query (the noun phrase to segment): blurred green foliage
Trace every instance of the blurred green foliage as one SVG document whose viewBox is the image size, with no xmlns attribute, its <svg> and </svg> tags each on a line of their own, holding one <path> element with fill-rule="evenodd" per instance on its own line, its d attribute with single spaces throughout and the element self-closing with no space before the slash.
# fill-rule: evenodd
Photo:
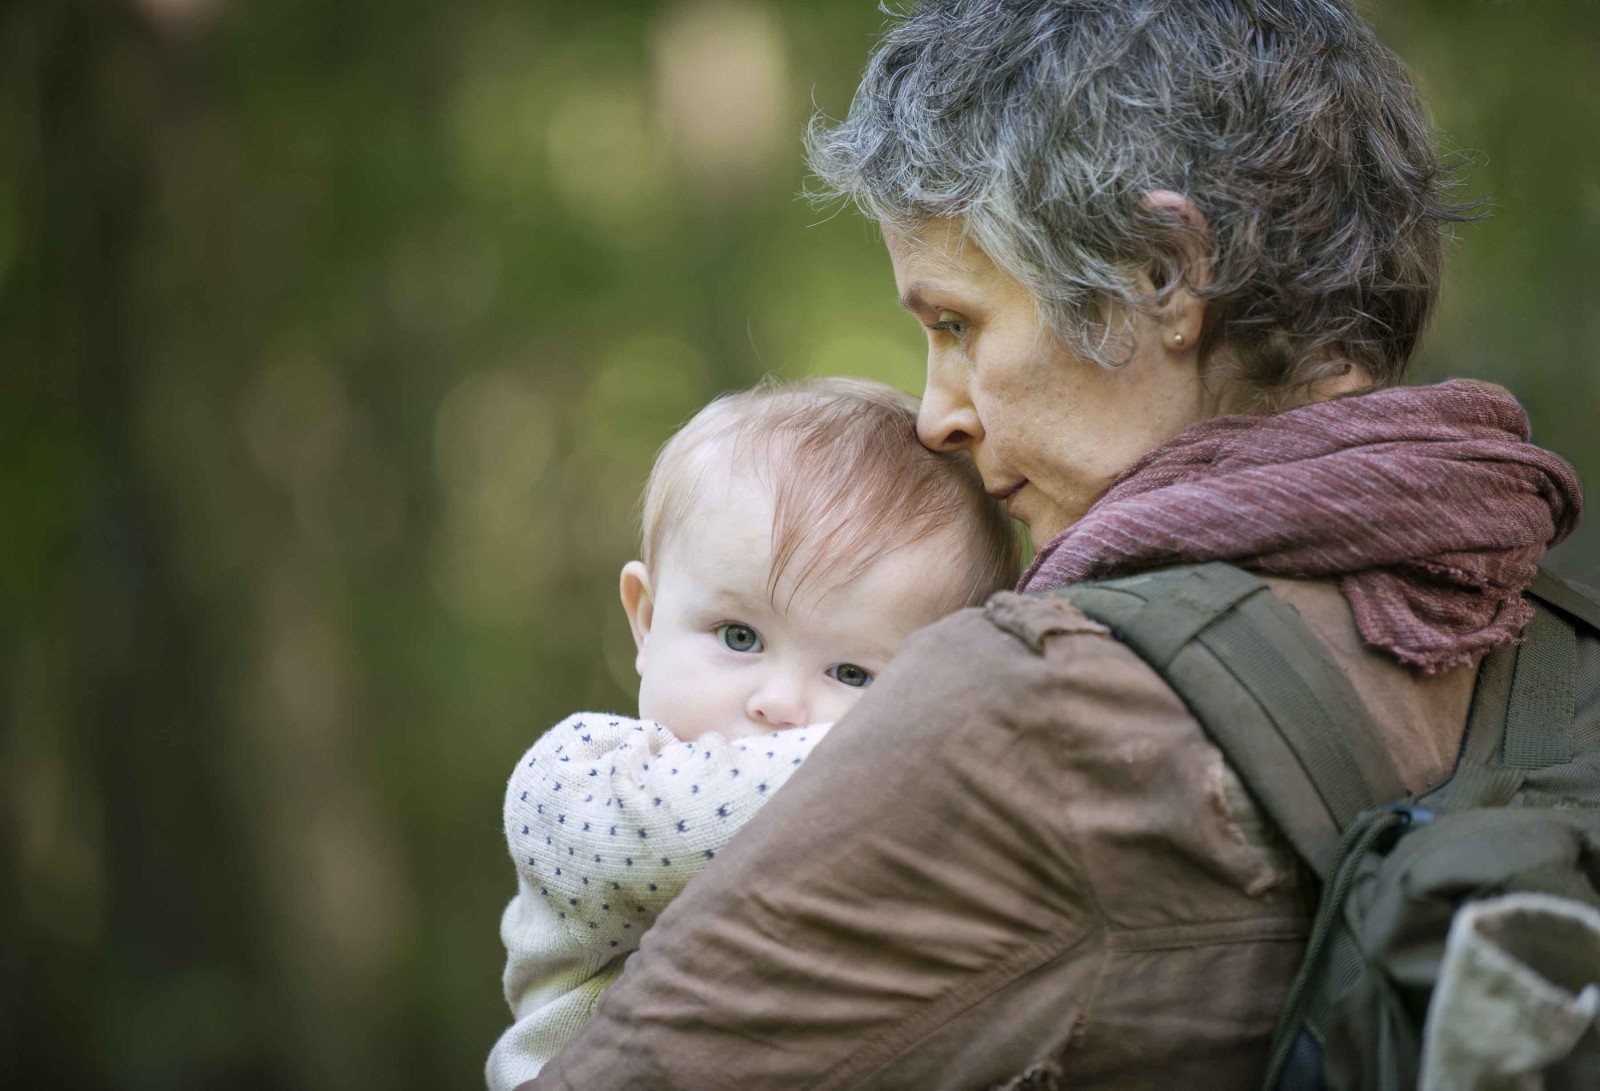
<svg viewBox="0 0 1600 1091">
<path fill-rule="evenodd" d="M 0 1086 L 183 1088 L 471 1087 L 504 1019 L 497 915 L 512 886 L 497 819 L 508 764 L 548 723 L 576 708 L 632 705 L 631 647 L 615 596 L 616 569 L 633 551 L 632 506 L 655 447 L 700 403 L 763 374 L 859 373 L 918 388 L 920 331 L 895 308 L 887 259 L 863 220 L 807 208 L 797 134 L 813 103 L 842 114 L 881 17 L 870 0 L 539 2 L 129 0 L 26 2 L 0 9 L 0 659 L 5 672 L 0 778 L 5 954 L 0 966 Z M 1537 437 L 1600 482 L 1600 276 L 1600 6 L 1585 0 L 1386 0 L 1373 17 L 1416 70 L 1450 143 L 1478 160 L 1471 185 L 1493 215 L 1460 231 L 1443 306 L 1418 376 L 1474 375 L 1507 384 L 1528 404 Z M 1567 572 L 1600 579 L 1600 532 L 1591 524 L 1554 559 Z"/>
</svg>

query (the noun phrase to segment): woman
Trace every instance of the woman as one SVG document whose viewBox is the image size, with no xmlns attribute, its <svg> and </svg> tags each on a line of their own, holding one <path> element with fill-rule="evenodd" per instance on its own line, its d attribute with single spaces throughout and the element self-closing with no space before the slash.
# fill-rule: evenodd
<svg viewBox="0 0 1600 1091">
<path fill-rule="evenodd" d="M 1219 0 L 1205 4 L 935 0 L 897 22 L 874 55 L 847 121 L 811 134 L 817 174 L 882 224 L 902 303 L 929 331 L 928 379 L 918 430 L 928 447 L 965 450 L 1042 547 L 1020 586 L 1025 592 L 1179 563 L 1224 559 L 1264 574 L 1322 638 L 1370 707 L 1410 791 L 1446 775 L 1459 744 L 1479 658 L 1526 622 L 1521 595 L 1542 552 L 1572 529 L 1582 501 L 1569 467 L 1527 443 L 1526 418 L 1503 390 L 1471 383 L 1396 389 L 1437 295 L 1441 228 L 1456 216 L 1406 72 L 1340 0 Z M 774 802 L 664 916 L 584 1034 L 532 1085 L 541 1088 L 725 1088 L 1248 1087 L 1260 1080 L 1271 1030 L 1305 941 L 1309 899 L 1298 869 L 1184 704 L 1112 633 L 1056 599 L 1006 594 L 924 631 Z"/>
</svg>

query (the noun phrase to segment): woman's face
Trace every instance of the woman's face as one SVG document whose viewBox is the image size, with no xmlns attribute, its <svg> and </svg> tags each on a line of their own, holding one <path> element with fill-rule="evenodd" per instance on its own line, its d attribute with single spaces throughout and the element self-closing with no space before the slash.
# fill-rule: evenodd
<svg viewBox="0 0 1600 1091">
<path fill-rule="evenodd" d="M 990 494 L 1005 499 L 1009 513 L 1028 526 L 1037 549 L 1075 522 L 1141 456 L 1209 414 L 1192 345 L 1198 318 L 1187 312 L 1182 323 L 1163 324 L 1161 318 L 1134 315 L 1130 331 L 1136 342 L 1131 359 L 1119 368 L 1107 368 L 1059 346 L 1043 325 L 1034 298 L 1021 283 L 995 266 L 962 232 L 958 222 L 945 219 L 914 233 L 885 233 L 902 303 L 928 331 L 927 382 L 917 426 L 923 444 L 934 450 L 966 449 L 974 459 Z M 1173 331 L 1190 330 L 1184 346 L 1172 345 Z"/>
</svg>

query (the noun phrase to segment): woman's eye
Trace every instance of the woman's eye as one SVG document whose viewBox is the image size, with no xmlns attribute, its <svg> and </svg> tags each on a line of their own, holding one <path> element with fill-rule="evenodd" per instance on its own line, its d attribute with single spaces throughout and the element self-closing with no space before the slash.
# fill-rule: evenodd
<svg viewBox="0 0 1600 1091">
<path fill-rule="evenodd" d="M 930 329 L 942 332 L 958 338 L 964 337 L 969 330 L 969 323 L 953 312 L 945 311 L 939 311 L 938 320 L 929 326 Z"/>
<path fill-rule="evenodd" d="M 725 646 L 736 652 L 756 652 L 761 650 L 761 641 L 759 635 L 749 627 L 735 622 L 718 626 L 716 633 Z"/>
<path fill-rule="evenodd" d="M 859 688 L 868 686 L 873 678 L 872 673 L 864 668 L 853 664 L 844 663 L 830 667 L 827 671 L 828 675 L 844 685 Z"/>
</svg>

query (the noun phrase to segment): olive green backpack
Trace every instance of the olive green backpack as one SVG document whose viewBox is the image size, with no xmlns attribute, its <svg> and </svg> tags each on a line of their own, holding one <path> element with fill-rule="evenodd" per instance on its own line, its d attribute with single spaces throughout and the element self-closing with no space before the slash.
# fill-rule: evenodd
<svg viewBox="0 0 1600 1091">
<path fill-rule="evenodd" d="M 1418 798 L 1407 795 L 1361 699 L 1318 638 L 1261 579 L 1226 564 L 1210 562 L 1053 591 L 1108 627 L 1168 682 L 1228 758 L 1255 799 L 1321 882 L 1321 895 L 1306 952 L 1274 1036 L 1267 1091 L 1416 1088 L 1424 1022 L 1453 915 L 1467 901 L 1510 892 L 1548 892 L 1600 907 L 1600 604 L 1542 571 L 1527 595 L 1536 611 L 1521 643 L 1499 647 L 1482 662 L 1463 743 L 1451 778 Z M 1600 1038 L 1591 1027 L 1560 1062 L 1544 1072 L 1545 1088 L 1600 1088 Z"/>
</svg>

